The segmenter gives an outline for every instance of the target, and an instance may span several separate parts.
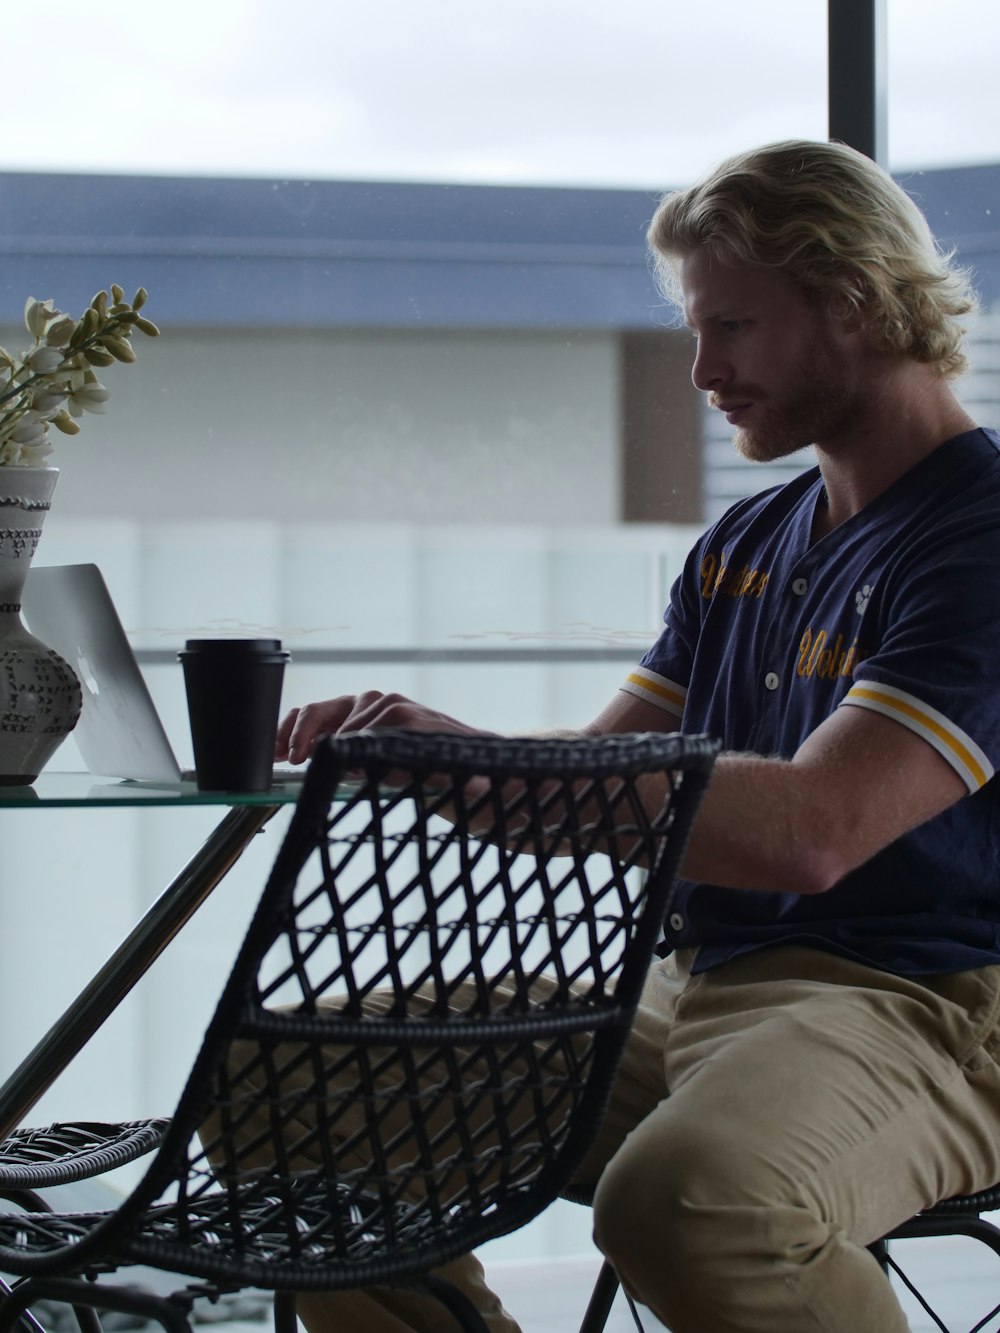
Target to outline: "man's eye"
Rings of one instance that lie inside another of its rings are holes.
[[[722,322],[723,329],[728,333],[737,333],[743,329],[746,321],[738,320],[726,320]]]

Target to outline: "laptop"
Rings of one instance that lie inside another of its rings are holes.
[[[31,567],[22,594],[22,614],[29,631],[73,666],[81,683],[82,713],[72,734],[84,762],[91,774],[168,785],[195,780],[195,772],[180,767],[99,567],[93,564]],[[302,781],[304,768],[276,768],[274,778],[277,782]]]

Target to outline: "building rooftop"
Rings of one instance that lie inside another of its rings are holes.
[[[157,321],[198,327],[319,327],[648,329],[669,319],[649,272],[643,233],[658,200],[650,191],[373,182],[9,173],[0,175],[0,321],[19,322],[26,296],[51,297],[71,312],[112,281],[155,290]],[[1000,164],[908,173],[902,182],[922,205],[939,240],[973,266],[985,305],[1000,302],[1000,170]]]

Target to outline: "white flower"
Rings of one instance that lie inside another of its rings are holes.
[[[25,355],[24,363],[30,370],[32,374],[48,375],[59,369],[64,359],[64,353],[58,348],[41,344]]]
[[[34,410],[28,410],[19,418],[10,434],[10,439],[14,442],[21,445],[34,445],[45,439],[47,431],[47,424]]]
[[[56,317],[46,326],[44,334],[44,342],[51,347],[66,347],[76,327],[76,322],[69,314],[61,314],[57,312]]]
[[[58,388],[54,387],[34,394],[32,401],[32,408],[41,417],[46,420],[52,420],[62,408],[66,401],[68,390],[64,388]]]
[[[147,336],[157,336],[157,326],[137,312],[146,302],[146,289],[139,288],[130,305],[117,283],[109,291],[98,292],[79,320],[59,310],[52,301],[29,297],[24,308],[24,323],[35,344],[17,357],[0,348],[0,466],[38,464],[52,452],[48,436],[50,424],[67,436],[80,432],[76,419],[84,413],[103,413],[110,394],[100,382],[94,368],[119,363],[130,363],[136,358],[130,341],[135,330]]]
[[[64,366],[66,377],[65,384],[70,392],[74,392],[84,386],[88,381],[88,376],[94,377],[93,372],[82,356],[77,356],[71,360],[67,360]]]
[[[67,404],[69,412],[75,417],[80,417],[82,410],[97,414],[103,414],[105,410],[105,404],[110,398],[110,392],[96,380],[70,392]]]
[[[46,435],[39,443],[19,446],[18,455],[15,461],[23,466],[38,466],[43,464],[45,459],[54,451]]]
[[[16,444],[11,441],[0,445],[0,466],[6,464],[16,467],[31,468],[37,468],[52,452],[52,445],[46,440],[39,444]]]
[[[24,320],[28,332],[37,339],[42,337],[46,324],[58,313],[55,309],[54,304],[51,300],[39,301],[30,296],[25,303]]]

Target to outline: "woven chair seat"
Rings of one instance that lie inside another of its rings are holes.
[[[238,1219],[234,1219],[232,1198],[221,1194],[204,1197],[196,1210],[189,1205],[182,1211],[171,1205],[160,1205],[145,1212],[139,1232],[121,1235],[115,1248],[106,1250],[102,1263],[107,1267],[165,1259],[176,1254],[191,1276],[216,1276],[220,1250],[238,1251],[249,1266],[320,1259],[327,1253],[312,1246],[307,1237],[329,1220],[328,1200],[314,1187],[315,1202],[305,1197],[296,1200],[292,1210],[304,1240],[292,1250],[286,1226],[288,1210],[283,1200],[241,1201]],[[51,1254],[82,1240],[108,1219],[104,1211],[68,1214],[36,1213],[4,1216],[0,1221],[0,1245],[9,1253]],[[350,1225],[350,1206],[345,1203],[344,1221]]]
[[[124,1236],[103,1255],[100,1267],[107,1270],[128,1264],[152,1265],[211,1281],[227,1277],[220,1267],[220,1254],[239,1254],[241,1283],[265,1289],[288,1285],[291,1277],[302,1290],[316,1285],[317,1274],[324,1290],[356,1286],[353,1261],[362,1257],[376,1282],[379,1269],[371,1263],[373,1250],[384,1249],[386,1279],[396,1271],[401,1253],[417,1263],[425,1251],[436,1265],[442,1234],[440,1223],[428,1218],[426,1210],[400,1202],[389,1210],[377,1196],[362,1196],[339,1184],[326,1189],[312,1182],[293,1203],[274,1197],[242,1198],[235,1212],[232,1198],[221,1193],[203,1198],[197,1207],[162,1205],[146,1211],[140,1230]],[[54,1214],[46,1212],[0,1218],[0,1243],[5,1253],[53,1254],[79,1241],[108,1219],[104,1212]],[[469,1219],[456,1208],[450,1224],[464,1235]],[[332,1227],[337,1233],[335,1255],[328,1238]]]
[[[27,1128],[14,1131],[0,1145],[0,1190],[6,1187],[33,1189],[79,1181],[117,1168],[133,1161],[159,1147],[169,1123],[167,1119],[156,1118],[124,1123],[86,1122],[63,1123],[41,1128]]]

